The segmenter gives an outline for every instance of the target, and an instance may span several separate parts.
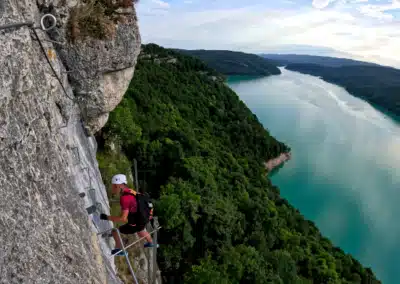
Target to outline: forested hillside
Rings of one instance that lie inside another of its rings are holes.
[[[388,111],[392,113],[399,118],[400,116],[400,70],[394,68],[379,66],[353,66],[329,67],[312,64],[289,64],[286,69],[321,77],[326,81],[344,87],[348,92]]]
[[[328,67],[355,66],[379,66],[379,65],[372,63],[353,60],[351,59],[322,56],[305,55],[289,54],[261,54],[261,56],[272,61],[275,65],[282,66],[290,64],[315,64]]]
[[[241,52],[222,50],[186,50],[176,49],[178,52],[198,58],[208,64],[208,66],[223,74],[230,75],[264,76],[275,75],[281,74],[275,63],[272,63],[271,61],[254,54],[250,54]]]
[[[148,192],[156,199],[155,212],[162,226],[158,260],[166,283],[202,283],[206,284],[249,283],[378,283],[370,269],[366,269],[356,260],[331,244],[329,240],[322,236],[314,224],[306,219],[279,194],[279,189],[272,185],[266,174],[263,162],[289,150],[287,146],[270,136],[257,119],[235,93],[224,84],[214,71],[195,58],[150,44],[142,47],[142,52],[131,85],[122,102],[110,115],[110,119],[98,138],[101,171],[105,179],[121,170],[121,164],[107,145],[120,145],[122,152],[118,154],[124,164],[137,158],[140,169],[145,170]]]

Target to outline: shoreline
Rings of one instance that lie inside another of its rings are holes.
[[[270,172],[274,169],[280,166],[291,159],[291,152],[286,152],[282,153],[277,157],[269,160],[265,162],[264,163],[265,168]]]

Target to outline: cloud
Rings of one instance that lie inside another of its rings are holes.
[[[373,4],[364,5],[359,8],[360,13],[364,14],[363,15],[379,19],[387,20],[391,20],[395,17],[391,14],[385,12],[389,12],[396,9],[400,9],[400,1],[398,0],[392,0],[392,4],[372,5]]]
[[[164,1],[160,0],[152,0],[152,2],[161,8],[169,8],[170,6],[170,4]]]
[[[196,1],[189,5],[183,3],[171,5],[168,10],[157,10],[155,4],[149,0],[142,0],[138,6],[138,12],[143,43],[154,42],[167,47],[173,47],[193,49],[226,49],[257,53],[270,50],[274,47],[290,45],[295,46],[315,46],[321,48],[328,48],[338,51],[330,55],[341,54],[347,54],[355,59],[380,63],[387,65],[400,66],[398,59],[398,50],[400,50],[400,22],[394,20],[376,19],[362,15],[354,6],[351,11],[348,6],[350,0],[343,6],[333,6],[322,10],[297,5],[285,5],[280,2],[281,6],[272,8],[263,4],[249,5],[255,4],[254,0],[249,0],[247,6],[240,6],[240,2],[236,0],[215,0],[214,4],[206,6]],[[387,6],[399,5],[398,1],[391,4],[373,5],[387,10]],[[358,7],[367,6],[361,2]],[[223,5],[232,7],[239,6],[236,8],[228,8]]]
[[[169,3],[161,0],[140,0],[139,3],[137,7],[137,11],[140,16],[140,18],[147,17],[158,17],[167,14],[168,12],[171,8]]]
[[[283,5],[284,4],[291,5],[293,5],[297,3],[291,0],[282,0]]]
[[[322,9],[325,8],[331,3],[335,2],[335,0],[313,0],[312,4],[314,8],[318,9]]]

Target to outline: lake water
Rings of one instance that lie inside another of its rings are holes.
[[[282,69],[282,75],[250,80],[229,79],[228,84],[257,116],[266,128],[278,139],[292,147],[292,160],[276,173],[271,179],[280,188],[281,194],[307,218],[315,222],[323,234],[331,239],[333,243],[354,256],[365,266],[370,266],[383,283],[396,284],[400,283],[400,125],[362,100],[352,96],[342,88],[323,81],[319,78]]]

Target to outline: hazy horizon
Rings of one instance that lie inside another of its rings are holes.
[[[379,62],[365,60],[365,59],[331,49],[325,48],[321,48],[309,46],[303,46],[299,49],[297,49],[288,47],[280,49],[269,49],[269,51],[259,52],[249,52],[241,50],[227,49],[218,49],[196,48],[185,48],[173,46],[163,45],[159,43],[153,42],[148,42],[143,44],[155,43],[162,46],[166,48],[188,50],[202,50],[225,51],[242,52],[250,54],[260,55],[265,54],[293,55],[304,55],[313,56],[330,57],[340,59],[349,59],[364,62],[374,63],[386,67],[392,67],[400,69],[400,61],[396,62],[389,62],[377,61]]]
[[[137,6],[137,10],[142,37],[144,43],[154,42],[165,47],[170,47],[186,49],[215,49],[232,50],[253,53],[276,53],[277,51],[322,56],[340,57],[392,66],[399,67],[398,50],[400,50],[400,0],[292,0],[272,1],[250,0],[246,1],[230,0],[214,0],[210,1],[190,0],[141,0]]]

